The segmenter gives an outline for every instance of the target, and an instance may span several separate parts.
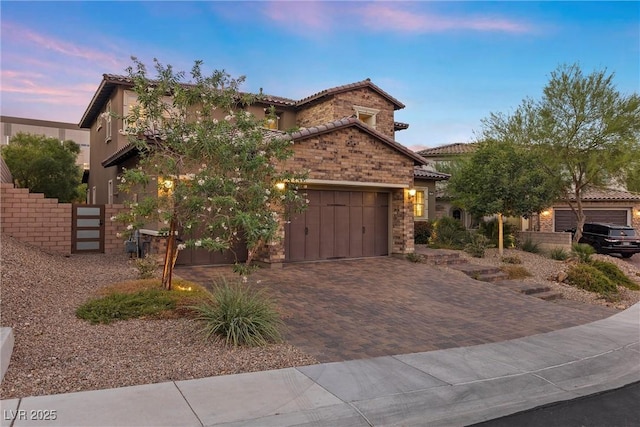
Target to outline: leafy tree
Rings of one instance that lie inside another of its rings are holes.
[[[498,214],[498,242],[500,254],[503,254],[503,216],[527,216],[541,210],[557,197],[556,186],[552,179],[542,168],[538,167],[539,161],[535,153],[508,140],[486,140],[479,143],[476,151],[468,157],[460,160],[448,184],[448,190],[454,201],[476,217]]]
[[[241,272],[246,270],[265,245],[282,235],[280,218],[290,209],[303,209],[306,201],[304,194],[297,191],[297,184],[305,179],[305,174],[283,170],[277,165],[293,155],[290,138],[285,134],[265,129],[264,123],[242,108],[258,99],[255,95],[242,94],[238,89],[244,78],[233,79],[223,71],[214,71],[209,77],[202,74],[200,61],[196,61],[190,73],[191,80],[184,83],[185,75],[155,61],[156,78],[150,79],[144,64],[133,58],[134,66],[127,69],[137,95],[137,104],[124,119],[127,127],[123,130],[140,153],[138,168],[125,170],[121,176],[119,188],[124,191],[138,191],[145,186],[149,194],[137,203],[130,203],[131,210],[119,218],[128,222],[128,230],[134,230],[151,221],[163,223],[168,236],[162,281],[165,288],[171,289],[172,272],[178,250],[187,247],[200,247],[212,251],[230,249],[239,239],[245,239],[248,250],[248,258],[244,266],[236,264]],[[178,245],[177,232],[186,240]],[[281,187],[277,183],[289,183]]]
[[[502,139],[507,138],[533,150],[541,156],[540,165],[551,175],[557,178],[557,185],[562,199],[569,204],[576,216],[577,226],[575,241],[579,241],[585,218],[582,199],[585,191],[591,188],[602,188],[625,180],[633,186],[637,179],[632,170],[638,171],[638,154],[640,150],[640,96],[636,93],[624,96],[616,90],[613,81],[614,75],[603,70],[584,75],[579,65],[560,66],[553,72],[540,100],[525,99],[512,115],[493,114],[483,122],[484,126],[483,134],[485,138]]]
[[[71,140],[61,141],[55,138],[25,133],[18,133],[10,141],[8,145],[2,147],[2,155],[18,187],[26,188],[35,193],[42,193],[49,198],[56,198],[61,202],[65,203],[83,200],[85,196],[81,189],[82,171],[75,162],[80,151],[80,146]]]

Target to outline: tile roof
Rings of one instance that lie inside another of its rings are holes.
[[[297,101],[296,105],[298,107],[311,102],[340,93],[356,89],[367,87],[373,90],[388,100],[393,104],[395,110],[401,109],[405,107],[405,105],[373,83],[368,77],[367,79],[357,82],[323,90],[301,100]]]
[[[394,131],[404,130],[408,128],[409,126],[409,124],[408,123],[398,122],[394,121]]]
[[[317,126],[307,128],[303,128],[291,134],[292,140],[301,140],[344,128],[354,126],[366,132],[385,143],[392,148],[413,159],[415,165],[424,165],[428,161],[406,147],[369,126],[364,123],[355,117],[351,116],[330,122]]]
[[[451,175],[434,171],[426,168],[423,166],[414,166],[414,178],[424,178],[432,180],[448,180]]]
[[[582,196],[582,201],[640,201],[640,193],[634,193],[623,190],[612,189],[608,189],[589,189],[584,192]]]
[[[430,156],[451,155],[456,155],[470,153],[476,150],[477,143],[455,143],[432,148],[425,149],[417,152],[424,157]]]

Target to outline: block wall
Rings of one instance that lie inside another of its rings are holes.
[[[71,255],[72,203],[58,203],[58,199],[47,199],[40,193],[29,193],[28,189],[20,188],[14,188],[14,184],[2,183],[0,189],[1,204],[0,211],[0,231],[17,239],[48,251],[65,255]]]

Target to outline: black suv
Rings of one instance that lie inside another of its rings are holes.
[[[624,258],[628,258],[636,253],[640,253],[640,237],[632,227],[620,225],[601,223],[585,223],[583,227],[583,232],[579,243],[587,243],[594,247],[597,253],[607,254],[616,253],[620,254]]]

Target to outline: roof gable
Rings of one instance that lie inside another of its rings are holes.
[[[289,135],[294,141],[298,141],[350,127],[356,127],[362,131],[367,133],[379,140],[390,147],[413,160],[415,165],[420,165],[427,164],[427,160],[416,153],[384,135],[356,118],[352,117],[347,117],[342,119],[326,123],[322,125],[301,129]]]
[[[381,96],[386,99],[394,105],[394,110],[403,109],[405,105],[373,83],[368,78],[362,81],[326,89],[296,102],[296,107],[301,107],[313,102],[341,93],[363,88],[368,88],[379,94]]]

